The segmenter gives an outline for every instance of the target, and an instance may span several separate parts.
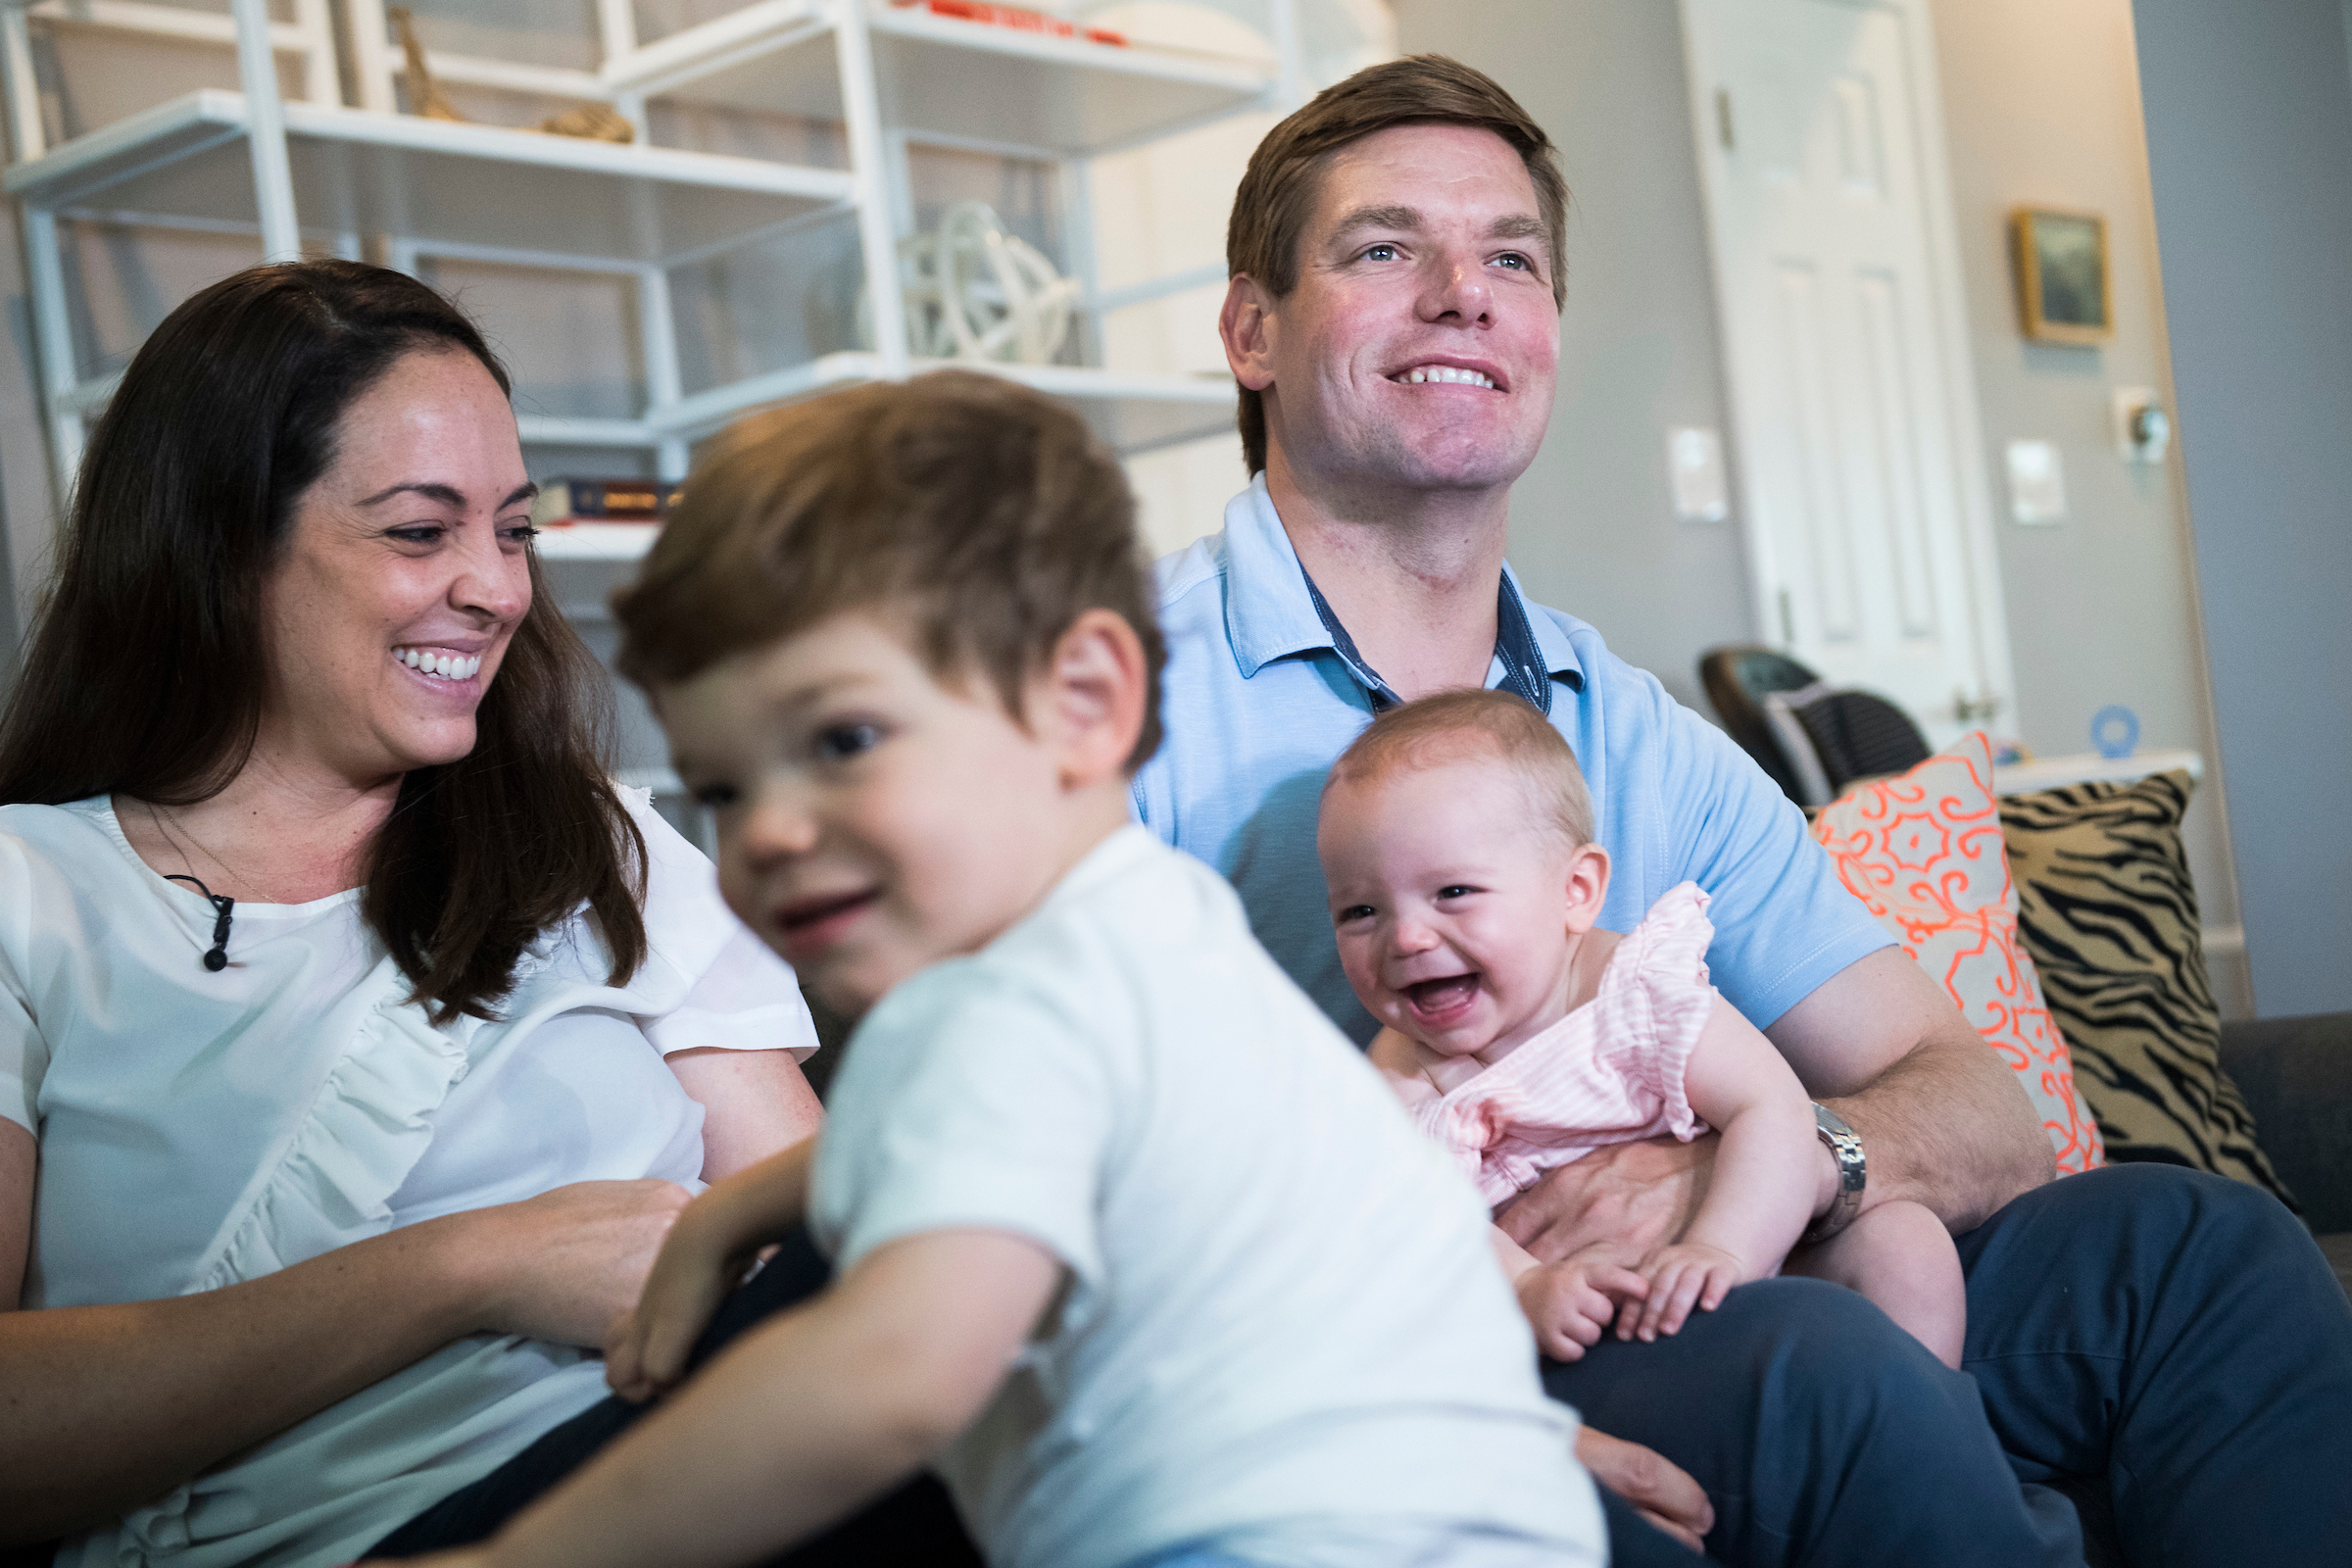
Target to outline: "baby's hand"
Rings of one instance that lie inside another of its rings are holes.
[[[605,1347],[608,1384],[624,1398],[642,1403],[682,1380],[692,1348],[730,1288],[742,1278],[749,1259],[733,1255],[701,1225],[695,1224],[696,1206],[690,1204],[664,1241],[636,1305],[614,1321]]]
[[[1640,1311],[1629,1305],[1618,1319],[1618,1338],[1653,1341],[1661,1334],[1674,1335],[1685,1324],[1693,1306],[1712,1312],[1719,1305],[1730,1289],[1746,1278],[1746,1267],[1734,1255],[1716,1247],[1686,1242],[1663,1248],[1644,1264],[1646,1295]]]
[[[1642,1275],[1590,1249],[1555,1263],[1539,1265],[1520,1274],[1516,1286],[1520,1302],[1543,1354],[1564,1361],[1580,1360],[1588,1348],[1597,1343],[1622,1302],[1629,1317],[1651,1288]]]

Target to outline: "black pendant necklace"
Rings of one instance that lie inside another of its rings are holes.
[[[213,947],[202,956],[202,964],[209,971],[218,972],[225,968],[227,961],[225,950],[231,927],[231,914],[236,900],[230,897],[212,894],[204,883],[193,875],[168,874],[166,879],[189,883],[213,906],[217,916],[213,934]]]

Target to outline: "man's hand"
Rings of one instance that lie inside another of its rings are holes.
[[[1559,1262],[1598,1244],[1608,1244],[1627,1258],[1642,1259],[1678,1238],[1690,1224],[1705,1195],[1718,1140],[1711,1133],[1686,1144],[1670,1137],[1605,1147],[1556,1169],[1512,1201],[1496,1218],[1495,1225],[1540,1262]]]
[[[1578,1432],[1575,1455],[1596,1483],[1633,1505],[1642,1516],[1693,1550],[1703,1552],[1703,1537],[1713,1528],[1714,1510],[1704,1492],[1690,1475],[1648,1447],[1607,1436],[1584,1425]]]
[[[1543,1353],[1560,1361],[1578,1361],[1622,1310],[1630,1315],[1649,1288],[1642,1276],[1623,1264],[1622,1254],[1603,1245],[1558,1262],[1528,1268],[1515,1282],[1520,1304]]]
[[[1647,1343],[1661,1334],[1677,1334],[1693,1308],[1714,1311],[1732,1287],[1751,1276],[1740,1259],[1720,1248],[1692,1242],[1667,1246],[1652,1256],[1642,1268],[1648,1288],[1638,1316],[1631,1305],[1619,1315],[1619,1339],[1638,1337]]]

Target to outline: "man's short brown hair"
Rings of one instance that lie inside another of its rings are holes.
[[[1518,695],[1500,690],[1464,689],[1446,692],[1392,708],[1374,719],[1333,764],[1325,790],[1345,784],[1374,783],[1396,775],[1474,760],[1494,762],[1516,773],[1539,819],[1532,825],[1552,831],[1570,848],[1592,842],[1593,813],[1589,791],[1572,748],[1548,719]]]
[[[1147,681],[1144,726],[1127,764],[1132,771],[1160,741],[1158,683],[1164,655],[1131,497],[1117,463],[1068,408],[996,376],[943,370],[907,381],[861,386],[744,418],[721,434],[697,466],[635,584],[615,596],[621,672],[643,685],[679,683],[733,654],[778,642],[848,611],[881,611],[910,627],[916,653],[944,683],[981,671],[1018,720],[1024,687],[1081,612],[1100,607],[1123,616],[1144,644]]]
[[[1253,153],[1232,205],[1227,241],[1229,273],[1249,275],[1279,300],[1297,287],[1302,243],[1320,194],[1321,177],[1333,152],[1377,131],[1407,124],[1464,124],[1493,131],[1520,154],[1533,185],[1546,237],[1554,306],[1564,303],[1563,252],[1568,190],[1551,142],[1543,129],[1491,76],[1447,57],[1425,53],[1373,66],[1325,90],[1271,130]],[[1244,387],[1240,395],[1239,422],[1248,469],[1252,475],[1266,466],[1267,442],[1262,394]]]

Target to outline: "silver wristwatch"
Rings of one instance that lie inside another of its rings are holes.
[[[1867,1176],[1866,1158],[1860,1138],[1843,1118],[1817,1102],[1813,1105],[1818,1136],[1837,1160],[1839,1179],[1838,1194],[1827,1212],[1799,1238],[1805,1244],[1824,1242],[1844,1229],[1859,1213]]]

